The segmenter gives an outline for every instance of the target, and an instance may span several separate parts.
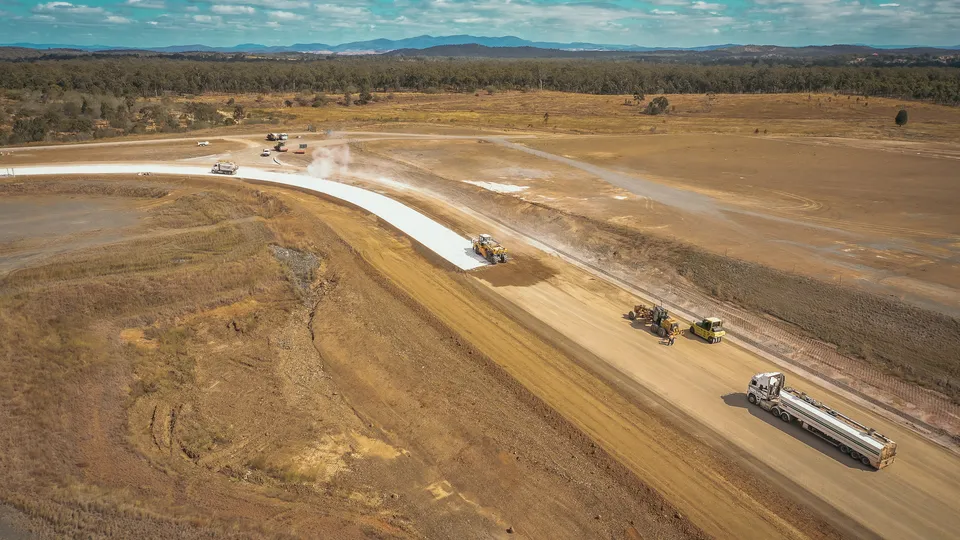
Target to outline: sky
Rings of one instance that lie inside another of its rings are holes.
[[[487,36],[514,35],[528,40],[684,47],[731,43],[788,45],[859,43],[878,45],[960,45],[960,0],[616,0],[592,2],[579,0],[361,0],[337,3],[329,0],[80,0],[39,2],[22,0],[0,0],[0,44],[17,42],[146,47],[193,44],[228,46],[244,43],[287,45],[298,43],[334,44],[380,38],[398,39],[426,34],[437,36],[460,34]]]

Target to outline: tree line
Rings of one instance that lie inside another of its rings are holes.
[[[471,92],[481,88],[516,89],[538,89],[595,94],[755,93],[834,92],[930,101],[945,104],[960,104],[960,69],[949,67],[915,67],[801,66],[656,64],[632,60],[536,59],[525,60],[392,58],[382,57],[337,57],[292,61],[270,60],[194,60],[159,58],[118,57],[0,62],[0,87],[44,92],[77,92],[98,95],[153,97],[170,94],[305,92],[326,92],[341,93],[352,86],[363,91],[438,91]]]

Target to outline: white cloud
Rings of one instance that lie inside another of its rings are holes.
[[[352,17],[363,16],[365,17],[371,15],[370,11],[364,7],[344,6],[333,4],[318,4],[314,6],[316,10],[328,16],[341,17]],[[285,4],[283,7],[287,7]]]
[[[285,21],[296,20],[300,18],[300,15],[292,12],[284,11],[268,11],[268,17],[275,20],[281,20]]]
[[[650,12],[657,15],[677,15],[677,12],[672,10],[666,10],[654,9]]]
[[[229,5],[214,5],[210,8],[212,12],[220,14],[251,14],[255,13],[255,9],[249,6]]]
[[[690,7],[695,10],[714,11],[719,11],[724,9],[727,7],[723,4],[715,3],[709,3],[699,0],[692,3]]]
[[[898,3],[882,3],[884,4],[879,4],[879,7],[900,7],[900,4]]]
[[[153,26],[157,26],[159,23],[156,21],[147,21],[146,24]]]
[[[55,1],[37,5],[34,9],[34,11],[43,11],[67,13],[78,14],[97,14],[105,12],[101,7],[92,7],[84,5],[75,5],[68,2]]]
[[[55,17],[49,15],[35,14],[30,17],[30,19],[40,21],[46,22],[55,20]]]
[[[311,7],[311,3],[305,0],[292,0],[288,1],[282,0],[193,0],[198,3],[221,5],[254,6],[257,7],[277,10],[278,9],[288,10],[299,9],[306,9]]]
[[[185,11],[190,12],[197,12],[199,11],[199,7],[195,6],[187,6],[185,9]]]
[[[214,22],[215,18],[209,15],[193,15],[192,18],[195,22],[206,23]]]
[[[51,2],[44,4],[39,4],[36,6],[36,10],[51,10],[63,8],[72,8],[73,4],[66,2],[62,2],[59,1],[55,2]]]
[[[113,15],[108,15],[105,20],[107,23],[116,24],[127,24],[133,21],[125,17]]]
[[[127,0],[125,4],[131,7],[145,9],[166,9],[166,6],[163,0]]]

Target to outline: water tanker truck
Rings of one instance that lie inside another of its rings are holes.
[[[211,172],[217,174],[227,174],[232,175],[236,173],[239,168],[237,164],[233,162],[225,161],[219,161],[212,166]]]
[[[865,465],[880,469],[889,465],[895,460],[897,444],[885,436],[834,410],[803,392],[786,386],[784,374],[777,372],[755,374],[748,385],[747,396],[749,403],[760,407],[787,422],[798,422],[800,426],[828,442],[846,454]]]

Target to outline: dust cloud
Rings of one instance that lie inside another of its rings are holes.
[[[308,165],[307,170],[311,176],[327,179],[334,174],[345,175],[349,172],[349,168],[351,160],[350,149],[348,143],[335,146],[323,146],[316,149],[312,155],[313,161]]]

